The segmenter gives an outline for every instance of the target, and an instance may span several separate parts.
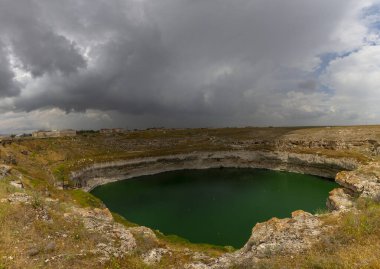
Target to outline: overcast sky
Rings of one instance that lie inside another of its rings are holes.
[[[0,133],[20,132],[36,129],[65,128],[86,129],[108,127],[145,128],[154,126],[183,127],[255,126],[372,124],[380,123],[380,0],[145,0],[0,0]]]

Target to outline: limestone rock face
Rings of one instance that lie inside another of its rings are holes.
[[[253,229],[252,234],[246,245],[243,247],[242,251],[246,253],[250,253],[259,258],[268,257],[273,254],[278,253],[297,253],[310,247],[314,243],[316,242],[322,230],[322,223],[319,218],[309,213],[300,210],[292,213],[292,218],[287,218],[283,219],[273,218],[266,222],[256,224]]]
[[[364,184],[363,186],[364,181],[361,175],[357,175],[353,173],[347,171],[343,171],[339,173],[338,173],[335,180],[339,184],[344,187],[352,190],[353,192],[358,193],[362,193],[364,189]]]
[[[255,264],[262,258],[267,258],[277,254],[287,254],[298,253],[308,249],[320,239],[321,234],[330,227],[323,225],[319,217],[303,211],[299,210],[292,213],[292,217],[283,219],[273,218],[266,222],[256,224],[252,231],[251,237],[243,248],[233,253],[226,254],[216,259],[212,262],[206,265],[201,263],[199,264],[189,264],[189,268],[209,268],[214,269],[237,268],[255,268]]]
[[[353,201],[354,195],[353,191],[350,190],[345,188],[337,188],[333,190],[329,193],[329,197],[326,203],[327,209],[332,210],[343,211],[353,207],[354,206],[354,202]]]
[[[136,241],[131,231],[130,231],[121,224],[114,222],[112,215],[108,209],[98,209],[100,208],[91,209],[73,208],[73,214],[80,215],[83,221],[85,228],[91,231],[95,231],[103,235],[104,243],[99,243],[96,248],[93,252],[100,256],[100,261],[103,262],[107,261],[113,257],[123,257],[132,251],[136,248]],[[68,218],[71,216],[66,214],[65,217]]]
[[[337,174],[336,178],[336,182],[348,189],[349,189],[356,193],[362,197],[366,197],[374,199],[378,199],[380,196],[380,163],[372,162],[372,163],[360,167],[356,170],[347,172],[348,171],[341,172]]]
[[[157,237],[153,231],[149,228],[143,226],[139,226],[137,227],[133,227],[128,229],[132,234],[144,240],[144,242],[148,245],[155,246],[157,245],[158,247],[159,243]]]
[[[294,153],[283,151],[221,151],[219,152],[196,152],[185,154],[170,155],[157,157],[150,157],[138,159],[95,164],[81,170],[72,172],[71,179],[76,185],[76,186],[88,191],[99,185],[144,175],[149,175],[163,172],[186,169],[202,169],[224,167],[253,168],[262,168],[274,170],[281,170],[316,175],[330,178],[334,178],[337,172],[344,170],[355,170],[359,163],[354,159],[350,158],[334,158],[312,154]]]

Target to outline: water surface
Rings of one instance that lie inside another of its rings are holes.
[[[165,234],[174,234],[185,238],[195,243],[206,243],[218,245],[229,245],[238,248],[243,246],[250,236],[253,226],[258,222],[262,222],[274,217],[289,217],[292,211],[299,209],[311,212],[324,208],[328,193],[338,184],[319,177],[286,172],[282,172],[257,169],[245,169],[226,168],[222,169],[192,170],[173,171],[150,176],[144,176],[108,184],[96,188],[91,192],[103,201],[111,211],[117,212],[128,220],[151,228],[159,230]]]

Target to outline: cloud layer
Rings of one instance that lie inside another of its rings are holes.
[[[356,124],[377,123],[380,113],[378,105],[380,80],[379,49],[379,0],[325,0],[315,1],[291,0],[201,0],[69,0],[65,1],[41,0],[2,0],[0,6],[0,132],[38,128],[83,128],[98,128],[104,126],[140,127],[159,126],[193,127],[198,126]]]

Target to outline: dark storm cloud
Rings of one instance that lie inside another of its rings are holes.
[[[260,115],[269,115],[265,109],[274,113],[281,108],[281,98],[288,98],[286,89],[296,88],[306,93],[318,92],[318,83],[313,80],[304,81],[303,75],[310,76],[315,55],[320,55],[325,52],[338,50],[345,46],[338,37],[334,41],[334,34],[354,1],[340,0],[305,1],[301,0],[284,1],[280,0],[201,0],[162,0],[158,1],[140,0],[1,0],[0,5],[0,30],[3,50],[7,49],[8,55],[0,52],[0,95],[5,96],[19,93],[13,79],[14,72],[31,73],[31,77],[19,80],[21,87],[20,95],[12,99],[12,108],[16,111],[30,111],[52,107],[57,107],[68,112],[92,109],[107,111],[112,110],[125,115],[146,115],[174,123],[185,120],[197,122],[199,117],[226,124],[250,122],[256,124]],[[296,71],[284,79],[284,67]],[[9,57],[14,58],[16,69],[10,65]],[[287,106],[294,104],[288,101]]]
[[[18,95],[19,93],[19,88],[17,84],[14,80],[14,75],[15,75],[9,67],[10,63],[5,51],[2,47],[0,41],[0,97],[11,96]]]
[[[85,67],[85,62],[82,56],[77,50],[75,43],[70,41],[64,36],[54,32],[57,29],[51,28],[53,22],[41,21],[42,14],[37,2],[33,1],[19,0],[3,0],[0,5],[0,28],[4,34],[4,37],[11,47],[14,54],[18,59],[25,70],[30,72],[34,76],[41,76],[45,73],[49,72],[60,71],[66,74],[77,71],[80,67]]]
[[[66,74],[77,72],[78,69],[85,67],[85,62],[82,56],[77,51],[74,43],[67,40],[64,36],[60,36],[48,31],[41,31],[37,29],[36,31],[30,30],[23,32],[11,40],[14,52],[22,63],[25,70],[29,71],[34,76],[41,76],[45,73],[49,72],[60,71]]]

